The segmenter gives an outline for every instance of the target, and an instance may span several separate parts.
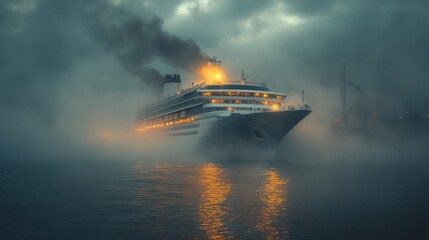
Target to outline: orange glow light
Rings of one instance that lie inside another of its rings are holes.
[[[199,79],[207,84],[221,84],[227,81],[226,77],[223,70],[222,69],[219,65],[215,64],[207,63],[209,64],[204,65],[199,69],[198,74]]]
[[[273,105],[272,108],[273,111],[278,111],[279,110],[279,106],[277,105]]]
[[[153,129],[157,129],[162,128],[166,126],[170,126],[175,125],[188,123],[196,120],[196,117],[189,117],[191,118],[186,118],[178,120],[165,123],[154,124],[152,125],[148,125],[136,128],[135,131],[139,133],[142,133],[148,130]]]

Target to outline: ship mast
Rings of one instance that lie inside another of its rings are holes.
[[[221,65],[222,61],[217,58],[217,56],[213,55],[209,60],[209,62],[217,65]]]

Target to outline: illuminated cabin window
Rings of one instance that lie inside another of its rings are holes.
[[[201,96],[205,96],[203,97],[212,96],[230,96],[249,97],[253,97],[272,98],[282,100],[283,100],[287,97],[284,95],[270,94],[266,93],[262,93],[256,92],[257,93],[241,92],[235,92],[230,91],[226,92],[202,92],[198,94]]]
[[[213,99],[209,101],[211,102],[209,103],[223,103],[226,101],[222,99]]]
[[[262,86],[258,86],[240,85],[210,85],[206,86],[202,89],[227,89],[248,90],[265,91],[270,91],[270,89],[266,87]]]
[[[246,100],[241,100],[223,99],[213,99],[209,100],[205,100],[204,103],[219,104],[225,103],[228,104],[251,104],[268,105],[274,105],[281,106],[281,103],[269,101],[264,101]]]

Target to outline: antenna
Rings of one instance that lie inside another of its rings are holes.
[[[242,77],[242,81],[244,81],[245,83],[246,79],[244,70],[242,70],[241,77]]]
[[[303,109],[304,107],[304,90],[302,90],[302,105],[301,105]]]

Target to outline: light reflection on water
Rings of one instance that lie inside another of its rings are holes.
[[[206,232],[209,239],[225,239],[229,231],[226,225],[226,218],[231,208],[230,206],[226,206],[225,204],[231,189],[231,184],[226,181],[224,170],[217,165],[209,163],[211,164],[204,164],[200,167],[198,177],[198,183],[200,191],[199,216],[200,224],[200,228]]]
[[[261,213],[260,222],[257,223],[256,228],[259,230],[266,232],[266,239],[281,239],[287,237],[287,232],[282,230],[283,225],[279,226],[277,222],[277,218],[281,215],[286,213],[286,187],[287,181],[282,179],[279,175],[278,171],[274,169],[264,170],[263,174],[265,177],[265,181],[263,185],[260,189],[260,194],[259,198],[263,205]]]
[[[268,169],[260,168],[255,172],[253,168],[251,170],[238,168],[225,168],[218,164],[208,163],[197,165],[179,163],[171,164],[162,164],[158,163],[151,166],[145,166],[139,163],[135,167],[137,181],[143,184],[137,192],[140,199],[139,203],[142,207],[154,210],[154,231],[167,230],[167,226],[172,222],[177,221],[183,222],[193,218],[197,221],[199,231],[194,231],[191,235],[198,238],[221,239],[239,238],[238,232],[242,232],[244,226],[250,237],[255,235],[269,239],[278,239],[287,237],[284,228],[284,219],[286,208],[286,182],[276,169]]]

